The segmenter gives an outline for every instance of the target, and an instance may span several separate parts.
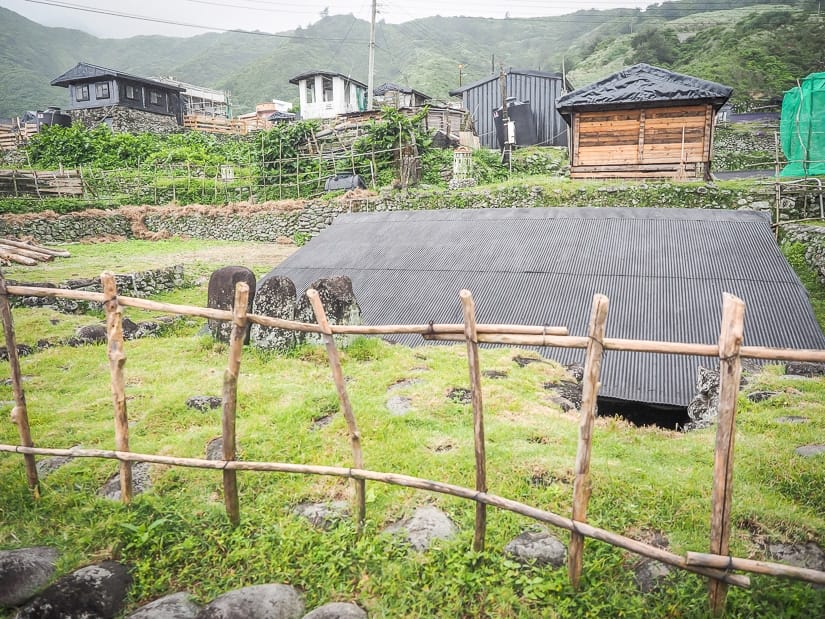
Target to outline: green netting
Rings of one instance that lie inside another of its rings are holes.
[[[782,148],[788,163],[781,172],[781,176],[799,177],[825,175],[825,73],[814,73],[805,78],[799,86],[788,91],[784,96],[781,115],[780,132]]]

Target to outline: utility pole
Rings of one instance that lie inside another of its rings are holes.
[[[506,163],[511,167],[511,154],[512,144],[510,140],[510,136],[509,117],[507,105],[507,88],[506,81],[507,77],[502,63],[500,66],[499,81],[502,109],[501,120],[504,145],[502,152],[502,163]]]
[[[372,0],[371,13],[370,31],[368,79],[367,110],[373,110],[374,70],[375,38],[375,27],[377,7],[377,0]]]

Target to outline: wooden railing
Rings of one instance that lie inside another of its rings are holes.
[[[578,588],[582,570],[584,538],[588,537],[710,578],[710,609],[719,616],[724,610],[728,585],[749,587],[750,579],[731,570],[786,577],[825,585],[825,572],[792,566],[728,556],[734,455],[735,420],[742,358],[825,362],[825,351],[742,346],[745,305],[739,298],[724,294],[719,346],[713,345],[605,338],[609,300],[600,293],[594,296],[587,337],[572,337],[564,327],[476,324],[474,299],[469,291],[459,293],[464,313],[464,324],[389,325],[379,326],[330,325],[316,291],[307,292],[318,323],[305,323],[246,313],[249,288],[242,282],[236,287],[233,311],[170,304],[118,295],[113,274],[105,272],[101,277],[104,293],[7,285],[0,273],[0,309],[8,353],[15,401],[12,416],[20,436],[20,445],[0,444],[0,451],[23,455],[28,483],[35,497],[39,497],[39,484],[34,455],[44,455],[117,459],[120,463],[121,500],[126,504],[132,499],[131,468],[133,461],[222,471],[225,505],[229,519],[236,524],[241,518],[236,476],[238,470],[336,476],[353,480],[355,486],[356,518],[360,530],[366,513],[365,484],[368,480],[450,495],[476,502],[474,550],[484,550],[487,506],[501,508],[572,532],[568,556],[568,573],[572,584]],[[712,496],[710,553],[688,552],[683,556],[586,523],[587,507],[591,492],[590,457],[603,350],[617,350],[719,357],[721,365],[719,403]],[[476,487],[470,488],[394,473],[372,471],[364,468],[361,437],[348,395],[334,335],[419,334],[430,340],[466,341],[472,397]],[[586,349],[578,448],[576,457],[572,519],[487,492],[483,404],[478,349],[481,342],[529,346],[549,346]],[[222,423],[223,461],[134,453],[129,450],[125,386],[122,372],[125,360],[121,315],[123,306],[232,322],[227,369],[224,373]],[[250,323],[272,328],[319,333],[325,344],[352,449],[353,467],[343,467],[235,460],[235,422],[238,377],[246,328]],[[31,435],[8,295],[69,298],[104,303],[107,319],[108,351],[115,418],[115,450],[36,448]]]

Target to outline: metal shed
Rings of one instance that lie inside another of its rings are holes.
[[[555,102],[564,92],[562,73],[517,69],[511,69],[506,74],[506,93],[508,98],[514,98],[521,102],[529,102],[531,109],[537,144],[547,146],[567,146],[567,125],[557,111]],[[501,89],[498,75],[493,75],[487,78],[451,91],[450,96],[461,96],[464,109],[468,110],[472,117],[482,146],[489,148],[498,148],[493,112],[502,106]]]
[[[745,344],[774,347],[823,348],[825,343],[802,284],[777,248],[767,215],[755,212],[667,208],[533,208],[519,209],[443,210],[345,214],[271,272],[291,277],[300,293],[319,277],[349,275],[365,324],[419,324],[463,321],[458,292],[465,287],[475,295],[479,322],[567,326],[572,335],[586,335],[593,294],[602,293],[611,298],[606,333],[608,337],[715,344],[718,339],[723,292],[735,294],[747,303]],[[604,358],[601,397],[668,407],[685,407],[694,395],[697,366],[715,367],[719,360],[675,355],[607,351]],[[583,351],[547,348],[542,353],[563,363],[582,362]],[[419,335],[399,336],[397,341],[412,345],[426,343]]]

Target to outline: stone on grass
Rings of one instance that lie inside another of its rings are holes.
[[[47,547],[31,547],[12,550],[0,551],[0,607],[7,607],[18,606],[29,599],[48,584],[54,574],[58,553],[55,549]]]
[[[349,516],[348,502],[343,501],[334,501],[323,503],[300,503],[292,509],[293,513],[306,519],[315,527],[325,530],[329,530],[339,522]]]
[[[385,532],[393,534],[402,532],[413,549],[420,552],[426,550],[434,540],[439,539],[447,540],[453,538],[458,532],[457,528],[443,511],[434,506],[427,505],[418,507],[412,516],[392,524],[386,528]]]
[[[825,445],[810,444],[798,447],[795,451],[799,456],[806,457],[813,457],[825,453]]]
[[[794,566],[821,571],[825,571],[825,549],[812,542],[802,544],[768,544],[767,549],[767,554],[771,560],[790,564]]]
[[[107,341],[107,333],[105,325],[99,324],[92,324],[79,327],[76,331],[73,339],[77,341],[80,344],[87,344],[102,343]]]
[[[139,608],[134,612],[126,617],[128,619],[195,619],[202,608],[192,600],[191,594],[187,592],[179,592],[162,597]]]
[[[193,396],[187,399],[185,404],[189,408],[203,412],[214,409],[219,409],[222,405],[222,398],[218,396],[213,396],[200,395],[196,396]]]
[[[53,456],[36,462],[36,466],[37,472],[40,477],[45,477],[74,460],[74,458],[70,456]],[[79,445],[75,445],[74,447],[79,447]]]
[[[290,320],[295,320],[297,303],[295,285],[288,277],[271,274],[262,279],[255,294],[253,308],[253,313],[279,319]],[[264,327],[257,324],[252,324],[250,332],[250,338],[253,345],[262,349],[284,351],[291,349],[296,345],[296,339],[295,332],[283,329]]]
[[[152,483],[149,475],[151,464],[143,462],[137,462],[132,464],[132,489],[133,495],[141,494],[151,487]],[[120,485],[120,473],[118,472],[107,481],[97,494],[108,499],[118,501],[121,499]]]
[[[251,586],[228,592],[218,597],[203,608],[197,616],[197,619],[299,619],[303,616],[305,608],[301,595],[291,586],[280,584],[264,584]]]
[[[328,278],[322,278],[313,282],[308,288],[314,288],[318,293],[328,321],[331,325],[358,325],[362,324],[360,308],[357,303],[353,290],[351,279],[347,276],[335,276]],[[313,323],[317,322],[314,311],[305,293],[298,301],[296,311],[296,319],[303,322]],[[310,333],[304,333],[303,341],[307,343],[322,343],[320,334]],[[339,346],[345,346],[350,338],[335,338]]]
[[[510,541],[504,548],[505,554],[522,563],[535,563],[539,565],[549,565],[555,568],[561,567],[565,563],[566,551],[565,545],[558,539],[546,532],[537,532],[527,531]]]
[[[205,451],[205,458],[208,460],[223,460],[223,437],[216,437],[208,442]]]
[[[779,394],[779,392],[771,391],[756,391],[748,394],[747,396],[748,400],[754,403],[762,402],[771,398]]]
[[[395,416],[402,416],[408,413],[412,410],[412,401],[409,397],[395,395],[389,398],[386,403],[386,407],[391,414]]]
[[[126,567],[122,564],[112,561],[104,562],[79,569],[58,580],[18,612],[16,619],[64,618],[110,619],[114,617],[122,610],[131,580]]]
[[[791,416],[782,416],[775,419],[776,423],[789,424],[798,424],[807,423],[809,420],[809,418],[802,416],[789,415]]]
[[[335,602],[324,605],[312,611],[304,616],[303,619],[367,619],[367,613],[357,605],[352,603]]]
[[[788,375],[800,376],[812,378],[814,377],[825,376],[825,364],[812,362],[788,362],[785,366],[785,374]]]
[[[256,293],[256,279],[254,273],[246,267],[238,266],[227,266],[213,272],[210,277],[207,295],[207,306],[212,309],[227,310],[231,311],[234,306],[235,288],[238,283],[243,282],[249,286],[249,292],[247,312],[252,312],[253,303]],[[207,324],[214,339],[223,342],[229,342],[232,325],[231,321],[214,320],[210,319]],[[247,331],[243,343],[249,343],[249,332]]]
[[[634,579],[640,592],[645,593],[649,593],[657,589],[671,572],[672,568],[668,565],[652,559],[644,558],[637,563],[634,568]]]

